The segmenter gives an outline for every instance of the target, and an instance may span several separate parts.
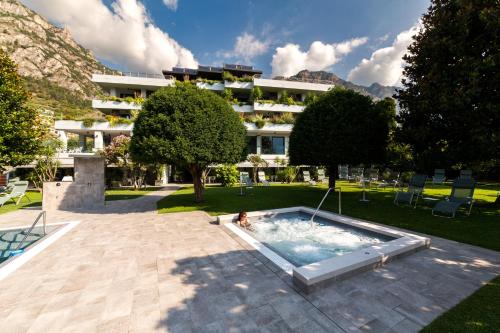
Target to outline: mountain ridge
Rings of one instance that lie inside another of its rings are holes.
[[[17,64],[19,73],[25,80],[27,89],[32,95],[30,103],[39,109],[50,110],[67,118],[78,118],[96,115],[96,111],[92,110],[90,99],[101,92],[101,88],[91,81],[92,74],[101,71],[111,71],[94,58],[91,52],[75,42],[67,29],[56,27],[43,17],[16,0],[0,0],[0,48]]]
[[[392,86],[384,86],[378,83],[374,83],[367,87],[368,86],[357,85],[349,81],[342,79],[333,73],[325,71],[315,71],[303,70],[290,77],[284,79],[292,81],[305,81],[316,82],[329,83],[349,89],[353,90],[376,99],[382,99],[387,97],[391,97],[395,94],[398,87]]]

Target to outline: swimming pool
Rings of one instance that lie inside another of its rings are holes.
[[[235,222],[238,218],[238,214],[223,215],[218,217],[218,221],[286,272],[292,276],[294,284],[307,292],[327,283],[347,277],[358,272],[379,266],[397,257],[408,254],[430,245],[430,239],[421,236],[354,218],[323,211],[319,211],[314,218],[314,222],[311,226],[310,219],[314,213],[314,209],[302,206],[262,211],[248,212],[247,215],[252,226],[252,230],[241,229]]]
[[[11,253],[16,250],[26,235],[29,229],[29,227],[25,228],[20,228],[14,229],[0,230],[0,263],[4,262],[11,257]],[[37,241],[44,237],[43,231],[43,227],[41,226],[39,227],[35,227],[22,244],[19,250],[24,250]],[[49,234],[58,226],[47,226],[46,229],[47,234]]]

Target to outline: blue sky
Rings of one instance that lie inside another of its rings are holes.
[[[376,81],[386,84],[396,83],[400,78],[401,57],[416,30],[419,19],[429,5],[429,0],[348,0],[312,0],[308,1],[290,0],[259,1],[255,0],[141,0],[21,0],[27,5],[57,24],[67,27],[77,41],[94,52],[97,57],[106,64],[121,70],[157,71],[174,66],[194,66],[198,64],[219,65],[223,63],[245,63],[253,65],[268,74],[289,76],[301,69],[329,70],[344,78],[366,84]]]
[[[366,35],[369,39],[368,43],[358,48],[333,67],[334,72],[345,78],[348,72],[352,68],[364,57],[369,57],[374,48],[390,45],[397,34],[415,24],[428,7],[429,0],[380,0],[376,1],[366,0],[354,0],[344,1],[321,0],[301,1],[297,0],[251,1],[234,0],[230,1],[179,1],[177,11],[170,11],[160,0],[146,0],[144,2],[156,24],[184,46],[191,50],[202,64],[218,64],[217,50],[232,50],[237,36],[243,32],[247,32],[262,38],[269,36],[273,41],[275,47],[288,43],[294,43],[306,48],[314,41],[319,40],[328,44]],[[268,52],[253,59],[252,64],[267,73],[271,73],[271,58],[275,48],[271,47]],[[379,39],[386,37],[387,41],[383,42]]]

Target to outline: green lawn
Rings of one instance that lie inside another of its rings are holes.
[[[159,189],[159,187],[149,187],[145,189],[136,190],[130,189],[117,189],[107,190],[105,199],[106,201],[123,200],[135,199],[148,193]],[[42,202],[42,193],[35,191],[28,191],[27,196],[31,199],[31,203],[25,198],[23,198],[20,204],[16,206],[13,202],[6,203],[3,207],[0,207],[0,214],[2,214],[16,210],[24,207],[41,206]]]
[[[358,202],[361,197],[361,189],[354,184],[345,182],[337,182],[342,188],[342,213],[346,215],[441,237],[500,251],[500,207],[493,204],[500,186],[482,186],[476,190],[474,197],[476,201],[472,214],[468,217],[461,213],[454,219],[431,216],[431,210],[434,202],[422,200],[420,205],[415,209],[405,206],[397,206],[393,205],[394,193],[393,189],[373,189],[367,192],[367,196],[371,201],[367,203]],[[235,213],[241,210],[248,211],[304,205],[302,206],[316,207],[325,193],[327,186],[315,187],[299,184],[292,185],[275,185],[268,187],[254,187],[247,196],[239,196],[239,188],[225,188],[212,186],[207,188],[205,194],[205,202],[200,204],[194,204],[193,187],[184,188],[164,198],[158,202],[159,213],[165,213],[198,210],[203,210],[212,215]],[[450,194],[450,186],[445,184],[440,186],[427,186],[424,192],[424,197],[431,197],[438,198]],[[329,196],[321,209],[338,212],[338,195]]]
[[[421,331],[421,333],[446,333],[450,332],[457,333],[488,333],[499,332],[500,326],[500,277],[497,277],[479,290],[453,308],[442,315]]]

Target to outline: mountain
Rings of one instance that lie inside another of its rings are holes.
[[[324,71],[313,71],[303,70],[293,76],[286,79],[288,80],[295,81],[299,81],[320,82],[329,83],[348,88],[369,96],[376,99],[382,99],[386,97],[391,97],[395,94],[397,87],[393,86],[383,86],[377,83],[374,83],[368,87],[355,84],[349,81],[343,80],[333,73],[328,72]]]
[[[16,0],[0,0],[0,48],[7,53],[18,66],[18,72],[25,78],[27,89],[33,94],[32,103],[36,106],[54,111],[68,117],[76,117],[85,116],[94,112],[90,106],[90,99],[102,90],[90,80],[93,72],[109,70],[96,60],[90,51],[77,44],[66,29],[57,27]]]

